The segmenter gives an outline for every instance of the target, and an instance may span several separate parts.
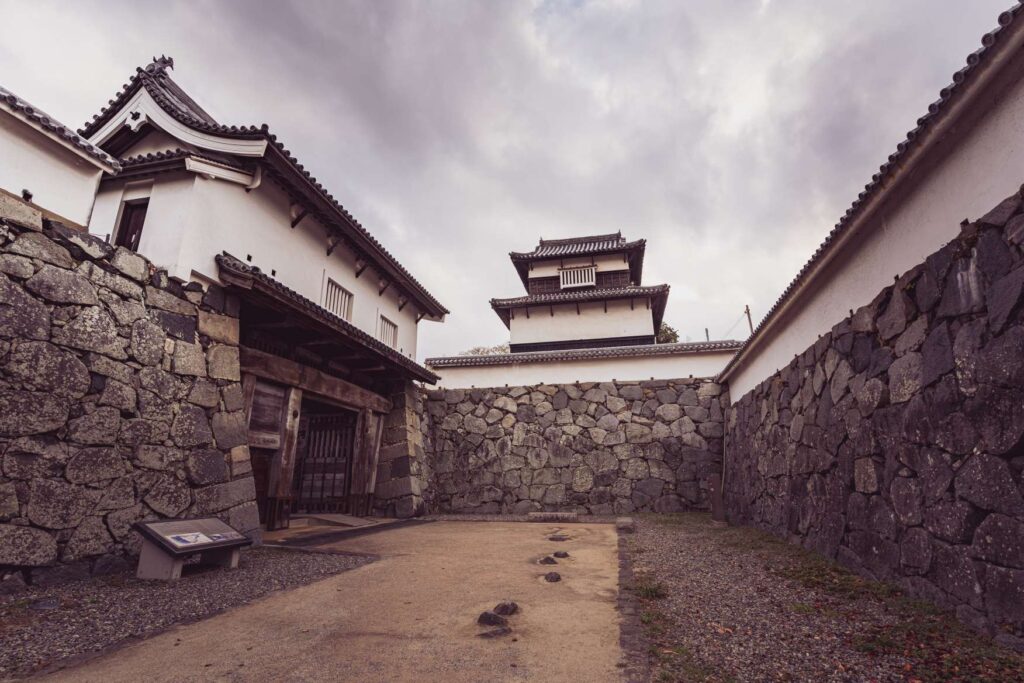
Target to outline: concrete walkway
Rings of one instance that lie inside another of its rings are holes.
[[[547,537],[560,527],[534,523],[440,522],[394,529],[331,543],[331,549],[380,555],[379,561],[308,586],[279,594],[192,625],[184,626],[47,678],[56,681],[360,681],[619,681],[619,618],[615,608],[618,579],[617,537],[612,525],[573,524],[560,528],[571,540],[552,543]],[[477,615],[506,597],[519,603],[522,612],[512,617],[513,634],[492,640],[478,638]],[[535,564],[537,559],[556,550],[567,550],[571,556],[550,567]],[[553,568],[564,577],[560,583],[546,583],[541,576]]]

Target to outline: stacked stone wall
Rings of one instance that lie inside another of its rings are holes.
[[[198,285],[173,280],[137,254],[54,224],[45,224],[25,206],[24,215],[0,220],[0,587],[13,588],[27,581],[39,584],[111,571],[125,565],[124,556],[138,552],[140,540],[130,526],[140,520],[217,515],[242,532],[258,536],[258,519],[248,451],[239,372],[237,302],[215,286],[204,292]]]
[[[783,369],[737,401],[728,411],[724,492],[729,521],[759,526],[838,560],[866,576],[898,582],[912,594],[955,609],[961,619],[1017,647],[1024,645],[1024,442],[1024,315],[1021,304],[1024,291],[1024,218],[1020,196],[1010,197],[978,222],[963,225],[959,236],[837,325]]]
[[[634,383],[614,382],[427,391],[421,424],[425,454],[422,472],[428,483],[424,502],[431,511],[467,513],[524,513],[543,510],[606,514],[651,511],[666,512],[708,508],[707,480],[721,468],[724,409],[729,400],[719,385],[710,380],[691,378]]]
[[[384,422],[375,480],[374,507],[377,514],[402,518],[420,515],[426,511],[425,501],[430,495],[427,483],[429,476],[429,464],[425,456],[424,439],[429,437],[422,428],[423,402],[423,393],[413,382],[407,382],[391,393],[392,409],[384,418]]]

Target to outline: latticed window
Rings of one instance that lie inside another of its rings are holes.
[[[324,298],[324,308],[347,321],[351,321],[353,306],[353,294],[332,279],[328,277]]]
[[[393,348],[397,348],[398,340],[398,325],[383,316],[380,316],[379,335],[379,340],[385,344]]]
[[[571,288],[593,286],[596,284],[596,266],[591,265],[583,267],[563,269],[559,271],[561,289]]]

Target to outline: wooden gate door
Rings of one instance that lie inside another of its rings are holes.
[[[336,413],[304,415],[299,423],[299,444],[294,487],[295,508],[298,512],[351,513],[349,503],[353,467],[357,414],[351,411],[340,411]]]

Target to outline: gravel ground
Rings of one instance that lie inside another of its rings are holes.
[[[29,675],[61,666],[131,639],[152,635],[173,625],[195,621],[246,603],[274,591],[288,589],[307,584],[370,562],[373,558],[364,556],[257,548],[242,553],[239,569],[232,571],[187,567],[181,580],[176,583],[146,582],[135,579],[133,574],[122,574],[69,583],[59,587],[31,590],[0,598],[0,680]]]
[[[640,600],[641,621],[646,629],[654,681],[997,681],[1024,680],[1024,657],[993,645],[989,640],[966,630],[946,614],[905,599],[889,586],[861,579],[833,564],[754,529],[715,526],[704,514],[640,515],[636,533],[625,542],[636,574],[632,588]]]

